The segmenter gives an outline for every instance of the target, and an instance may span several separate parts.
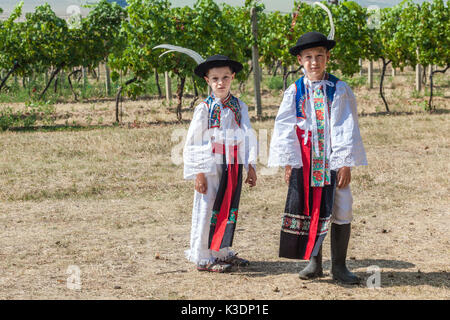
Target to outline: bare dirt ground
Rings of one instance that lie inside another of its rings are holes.
[[[325,240],[324,251],[325,278],[311,281],[300,280],[297,275],[306,262],[278,258],[278,241],[287,188],[280,174],[264,174],[264,152],[258,170],[258,185],[253,189],[244,186],[234,249],[252,262],[250,266],[225,274],[200,273],[183,257],[189,241],[193,191],[193,183],[182,179],[182,166],[172,161],[172,156],[180,153],[180,132],[188,127],[188,121],[179,124],[160,100],[123,102],[125,126],[112,126],[114,101],[56,105],[58,117],[54,125],[69,126],[63,130],[11,131],[0,133],[0,299],[448,299],[450,295],[449,179],[449,97],[448,76],[441,79],[440,95],[435,98],[437,112],[430,114],[422,111],[423,95],[411,98],[413,82],[399,76],[387,84],[386,91],[393,113],[385,114],[377,89],[355,88],[359,104],[360,124],[370,166],[353,170],[351,183],[354,196],[354,221],[348,255],[348,266],[364,280],[359,286],[345,286],[334,282],[329,275],[330,261],[329,236]],[[264,151],[264,140],[268,142],[281,95],[264,94],[264,120],[253,122]],[[373,275],[372,268],[380,268],[380,288],[370,289],[365,282]],[[82,129],[69,127],[73,124],[92,126]],[[192,111],[186,110],[183,117],[190,119]],[[252,105],[252,95],[243,97]]]

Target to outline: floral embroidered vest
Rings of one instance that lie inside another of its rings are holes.
[[[305,102],[310,97],[307,97],[304,82],[304,76],[295,82],[296,88],[297,89],[296,96],[296,105],[297,117],[306,118],[303,111]],[[336,85],[339,80],[338,78],[331,74],[327,74],[328,76],[327,80],[333,83],[334,85],[333,87],[327,86],[327,97],[329,112],[330,110],[332,101],[333,101],[336,89]]]
[[[209,128],[220,128],[220,116],[221,110],[220,105],[214,102],[215,98],[213,94],[206,99],[205,98],[204,103],[208,106],[209,114]],[[229,108],[234,114],[236,123],[240,126],[241,122],[241,108],[239,103],[239,99],[230,94],[229,94],[227,98],[222,102],[224,108]]]
[[[297,88],[296,101],[296,107],[297,117],[305,119],[304,106],[307,100],[311,99],[313,106],[316,120],[318,139],[318,146],[319,150],[315,150],[314,144],[312,146],[313,150],[311,160],[311,187],[322,187],[330,184],[330,172],[329,159],[326,157],[324,148],[325,142],[325,137],[324,133],[325,127],[325,111],[330,115],[332,101],[333,101],[336,90],[336,83],[340,80],[332,75],[328,75],[328,81],[332,82],[334,86],[326,85],[326,93],[324,93],[323,86],[317,87],[310,90],[312,97],[307,96],[307,91],[304,84],[304,77],[300,78],[296,83]],[[327,95],[327,107],[324,103],[325,94]]]
[[[312,89],[314,112],[316,113],[316,117],[318,140],[318,146],[319,150],[314,150],[315,147],[313,146],[311,170],[312,172],[311,186],[316,187],[322,187],[330,184],[330,178],[329,159],[326,158],[324,147],[325,143],[325,137],[324,133],[325,127],[325,116],[326,108],[324,102],[324,96],[323,87],[321,86],[320,88]]]

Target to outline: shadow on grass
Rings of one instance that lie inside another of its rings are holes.
[[[48,125],[28,127],[18,127],[8,128],[8,131],[17,132],[42,132],[65,131],[87,131],[101,129],[111,128],[117,126],[113,124],[106,124],[104,125],[93,125],[89,126],[73,125]]]
[[[445,271],[423,272],[416,268],[414,264],[406,261],[379,259],[364,259],[349,262],[349,268],[365,268],[367,269],[372,266],[376,266],[380,268],[380,273],[381,287],[421,286],[423,285],[427,285],[435,287],[448,288],[450,287],[450,279],[449,274]],[[354,272],[362,279],[362,283],[365,287],[368,279],[375,272],[368,270],[365,272]],[[401,270],[403,269],[411,269],[409,270]],[[385,270],[387,269],[394,269],[392,270]]]
[[[116,124],[115,123],[98,125],[63,125],[65,124],[57,125],[49,125],[26,127],[18,127],[8,128],[7,131],[18,132],[39,132],[72,131],[87,131],[105,129],[117,127],[129,129],[144,128],[148,127],[163,126],[179,125],[183,124],[185,125],[190,123],[190,120],[173,120],[169,121],[165,121],[135,122],[131,122]]]
[[[302,260],[293,260],[291,261],[252,261],[248,267],[238,269],[239,271],[248,275],[249,276],[261,276],[285,274],[293,274],[297,273],[305,267],[308,263],[308,261]],[[373,260],[365,259],[367,260],[348,260],[347,265],[351,268],[366,268],[370,266],[377,266],[382,269],[384,268],[395,269],[407,269],[415,267],[415,265],[409,262],[404,261],[379,259]],[[331,268],[331,260],[324,260],[323,263],[324,270]]]
[[[64,99],[59,99],[55,102],[64,104],[68,103],[87,104],[97,103],[110,102],[116,102],[116,96],[110,96],[106,97],[98,97],[80,98],[79,101]],[[149,101],[160,100],[164,102],[165,98],[161,98],[158,96],[147,95],[143,95],[133,99],[131,98],[126,97],[122,97],[122,102],[125,103],[131,101]]]
[[[396,111],[388,112],[384,111],[369,113],[360,113],[358,117],[376,117],[391,116],[393,117],[398,116],[419,115],[428,116],[448,114],[450,113],[450,109],[436,109],[431,112],[419,111]],[[251,118],[251,122],[258,121],[271,121],[276,119],[276,115],[269,115],[271,116],[265,115],[261,116],[259,119],[252,115],[252,111],[249,111]],[[267,107],[264,107],[264,112],[268,109],[277,110],[279,106],[271,106]]]
[[[358,285],[366,288],[368,279],[375,273],[368,268],[376,265],[380,271],[381,288],[386,287],[417,286],[427,285],[435,287],[446,288],[450,288],[450,279],[449,275],[446,271],[426,272],[422,272],[419,270],[401,270],[414,268],[415,264],[405,261],[397,260],[375,259],[365,259],[361,260],[349,260],[347,264],[350,270],[357,270],[362,268],[366,268],[367,272],[352,271],[361,278],[361,283]],[[264,277],[272,275],[292,274],[296,274],[307,265],[308,261],[251,261],[250,266],[243,268],[238,268],[232,273],[249,277]],[[323,261],[324,273],[324,277],[305,281],[314,282],[331,283],[346,287],[355,287],[352,285],[344,285],[332,279],[330,272],[331,264],[330,260]],[[389,271],[385,269],[394,269]]]
[[[250,277],[263,277],[271,275],[292,274],[298,273],[301,269],[302,262],[296,261],[250,261],[250,265],[246,267],[237,268],[233,272],[244,275]]]
[[[369,113],[361,113],[360,112],[359,117],[369,117],[390,116],[395,116],[416,115],[437,115],[448,114],[450,113],[450,109],[437,109],[430,112],[426,111],[394,111],[388,112],[384,111]]]
[[[186,124],[190,124],[191,120],[192,119],[184,119],[180,120],[162,121],[155,121],[145,122],[145,125],[151,126],[160,125],[173,125]]]
[[[177,120],[141,122],[129,122],[117,124],[113,123],[109,124],[95,125],[63,125],[65,124],[57,125],[48,125],[28,127],[15,127],[7,129],[8,131],[19,132],[41,132],[64,131],[86,131],[110,128],[116,127],[120,127],[129,129],[151,127],[156,126],[187,125],[191,123],[191,119],[182,119],[181,121]],[[448,114],[450,113],[450,109],[437,109],[430,113],[420,112],[383,112],[365,113],[359,114],[359,117],[370,117],[393,116],[416,115],[416,114],[429,115],[437,115]],[[260,121],[264,122],[267,121],[274,121],[277,115],[266,116],[268,115],[262,115],[259,119],[254,116],[251,116],[251,122]],[[279,108],[276,106],[271,106],[268,108]]]
[[[389,271],[385,272],[381,271],[379,287],[380,289],[390,287],[403,287],[426,286],[432,286],[437,288],[450,289],[449,277],[448,273],[443,271],[441,272],[420,272],[420,273],[412,271],[393,272]],[[359,287],[372,287],[374,284],[372,279],[368,277],[373,277],[373,273],[354,272],[361,280]],[[356,285],[350,285],[344,284],[332,279],[332,278],[328,271],[328,275],[320,279],[308,280],[320,283],[329,283],[348,288],[354,287]]]

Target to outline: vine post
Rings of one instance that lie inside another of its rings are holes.
[[[368,66],[368,81],[369,89],[373,89],[373,62],[374,61],[370,60]]]
[[[261,102],[261,98],[260,79],[261,81],[259,62],[259,56],[257,42],[257,10],[254,6],[251,9],[251,16],[253,40],[252,51],[252,60],[254,76],[254,86],[256,105],[255,104],[256,117],[260,119],[262,112]]]
[[[110,69],[107,63],[105,63],[105,75],[106,79],[105,83],[106,87],[106,92],[107,96],[110,96],[111,94],[111,82]]]
[[[359,75],[362,76],[363,72],[363,59],[361,58],[359,58],[359,69],[360,67],[359,71]]]
[[[172,97],[171,79],[168,72],[166,70],[165,73],[165,82],[166,100],[169,107],[171,105]]]
[[[422,73],[421,66],[418,62],[418,64],[416,64],[416,71],[415,75],[416,75],[415,79],[415,83],[416,91],[419,92],[421,91],[422,83],[421,79]],[[419,60],[419,47],[418,49],[417,47],[416,52],[418,58]]]

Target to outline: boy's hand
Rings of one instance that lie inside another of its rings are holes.
[[[289,183],[292,171],[292,167],[289,165],[288,164],[285,168],[285,181],[288,185]]]
[[[256,182],[257,178],[255,169],[250,165],[249,166],[247,176],[247,180],[246,178],[245,183],[249,184],[251,186],[249,187],[253,187],[256,186]]]
[[[195,190],[200,193],[202,194],[206,194],[207,192],[207,180],[204,174],[205,173],[199,173],[198,175],[197,173],[195,184]]]
[[[343,188],[347,187],[350,183],[351,179],[351,172],[350,167],[342,167],[338,170],[337,177],[337,187],[339,188]]]

